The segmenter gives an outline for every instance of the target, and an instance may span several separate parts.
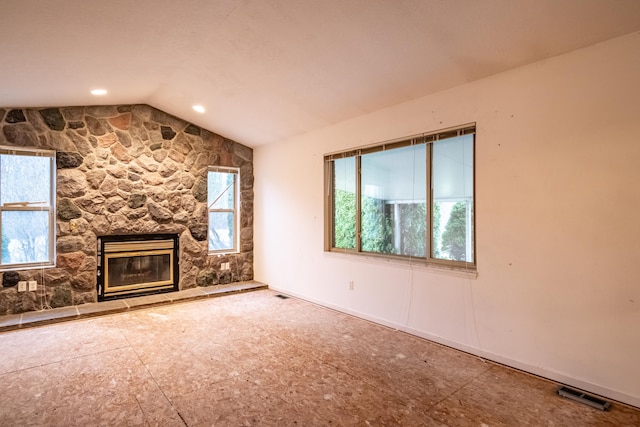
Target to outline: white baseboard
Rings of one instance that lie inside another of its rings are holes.
[[[317,300],[286,290],[269,285],[269,289],[285,294],[325,307],[388,327],[414,335],[436,343],[498,363],[513,368],[594,394],[629,405],[640,408],[640,397],[633,396],[595,384],[568,376],[550,369],[532,365],[473,347],[444,338],[436,335],[413,329],[403,325],[343,307]]]

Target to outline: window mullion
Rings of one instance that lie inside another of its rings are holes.
[[[429,142],[426,146],[425,154],[426,170],[426,202],[428,207],[427,212],[428,212],[426,220],[427,221],[426,234],[425,258],[428,260],[432,260],[432,249],[434,244],[433,239],[433,228],[434,224],[433,217],[433,190],[432,167],[431,160],[432,162],[432,150],[433,144]]]
[[[355,158],[356,164],[355,171],[356,169],[356,196],[355,194],[356,202],[356,237],[355,248],[356,252],[362,252],[361,241],[361,177],[361,156],[357,155]]]

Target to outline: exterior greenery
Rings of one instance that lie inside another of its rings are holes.
[[[458,202],[453,207],[448,221],[442,236],[442,251],[447,253],[451,259],[465,261],[466,237],[466,203],[462,202]]]

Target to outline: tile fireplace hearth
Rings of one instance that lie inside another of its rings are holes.
[[[97,277],[98,297],[99,301],[156,293],[177,291],[179,280],[178,253],[178,236],[174,234],[151,234],[147,235],[124,235],[102,236],[98,238],[98,260]]]

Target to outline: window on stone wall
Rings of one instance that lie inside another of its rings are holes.
[[[474,156],[475,124],[458,128],[420,135],[325,156],[326,174],[326,228],[325,249],[329,251],[389,257],[469,269],[475,269],[474,212]]]
[[[239,235],[238,231],[239,217],[239,168],[210,167],[208,171],[208,243],[209,253],[235,253],[239,251]]]
[[[55,151],[19,149],[10,147],[0,147],[0,269],[39,267],[54,264],[55,250],[55,220],[54,216],[55,192]]]

